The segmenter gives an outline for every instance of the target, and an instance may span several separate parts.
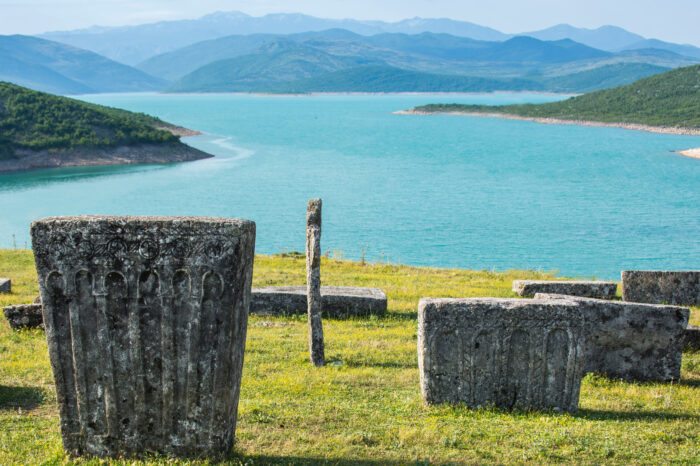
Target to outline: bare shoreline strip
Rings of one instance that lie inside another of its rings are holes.
[[[529,117],[511,114],[471,112],[430,112],[418,111],[414,109],[395,111],[394,114],[415,115],[432,115],[441,114],[462,115],[482,117],[495,117],[514,120],[530,121],[544,124],[567,125],[573,125],[597,127],[612,127],[625,129],[667,134],[700,136],[700,129],[687,128],[681,127],[672,127],[654,126],[632,123],[617,123],[601,122],[582,120],[569,120],[553,118],[535,117]],[[700,148],[677,151],[677,153],[684,156],[700,159]]]

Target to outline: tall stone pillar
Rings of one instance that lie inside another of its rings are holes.
[[[323,331],[321,315],[322,309],[320,264],[321,260],[321,248],[320,244],[321,234],[322,199],[311,199],[308,204],[307,211],[306,254],[307,288],[307,300],[309,335],[309,348],[311,361],[316,366],[321,366],[325,364]]]

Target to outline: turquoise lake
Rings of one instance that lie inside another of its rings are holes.
[[[50,215],[87,214],[145,214],[243,217],[257,222],[256,252],[266,254],[305,249],[305,205],[310,197],[323,197],[323,250],[338,258],[359,259],[366,250],[366,260],[432,266],[503,270],[515,268],[555,270],[561,275],[618,279],[622,269],[700,269],[700,160],[678,156],[671,151],[700,146],[700,137],[655,134],[621,129],[542,124],[482,117],[397,115],[392,112],[431,102],[500,103],[556,101],[562,96],[505,93],[477,95],[344,95],[294,96],[120,94],[80,96],[84,100],[150,114],[206,134],[183,140],[217,157],[187,164],[55,169],[0,176],[0,248],[29,246],[29,222]]]

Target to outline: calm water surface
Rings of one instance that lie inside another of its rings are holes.
[[[430,102],[499,103],[550,101],[561,97],[525,94],[458,95],[347,95],[288,97],[214,95],[113,94],[84,96],[84,100],[156,115],[165,120],[202,131],[205,135],[185,139],[186,143],[214,154],[217,158],[186,164],[145,166],[55,169],[0,176],[0,247],[25,246],[31,221],[49,215],[88,214],[147,214],[229,216],[253,219],[258,225],[256,252],[267,253],[304,249],[305,209],[309,197],[324,198],[323,250],[356,260],[366,248],[368,259],[420,265],[501,270],[515,268],[554,270],[573,276],[618,279],[621,268],[700,269],[700,160],[677,156],[670,151],[700,146],[700,137],[664,135],[616,129],[549,125],[480,117],[395,115],[391,112]]]

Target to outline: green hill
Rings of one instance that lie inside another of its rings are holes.
[[[538,118],[554,118],[564,120],[643,124],[642,125],[700,129],[700,64],[681,68],[639,80],[629,85],[593,92],[555,103],[496,106],[445,104],[432,104],[413,108],[418,112],[436,113],[445,112],[496,113]]]
[[[109,162],[109,150],[127,147],[149,147],[154,160],[159,147],[172,153],[172,160],[164,153],[164,161],[179,161],[180,156],[189,153],[192,159],[206,157],[207,155],[182,144],[173,132],[176,127],[153,117],[105,107],[27,89],[10,83],[0,82],[0,172],[53,166],[105,164]],[[128,152],[120,151],[120,163],[134,163],[143,159],[130,160]],[[84,151],[95,153],[94,160],[90,160],[90,155]],[[23,162],[31,161],[30,166],[24,167]],[[80,160],[74,158],[79,152]],[[94,163],[99,159],[104,163]]]

